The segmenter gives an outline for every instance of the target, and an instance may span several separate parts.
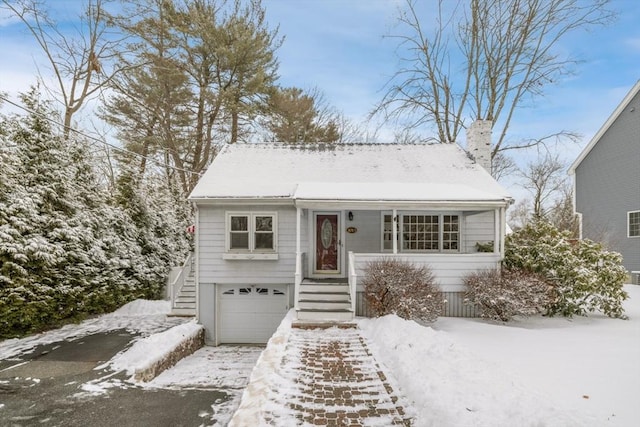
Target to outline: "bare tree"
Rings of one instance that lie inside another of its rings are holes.
[[[579,223],[577,215],[574,212],[573,199],[573,187],[569,180],[565,180],[558,191],[558,197],[551,207],[549,213],[549,221],[553,224],[560,230],[565,230],[570,231],[573,237],[576,238],[579,236]]]
[[[508,222],[511,228],[515,231],[520,229],[527,225],[531,217],[530,200],[525,198],[517,202],[513,207],[509,208],[508,213]]]
[[[502,151],[495,153],[492,159],[491,166],[491,174],[496,180],[500,180],[503,177],[505,177],[517,171],[517,166],[514,160]]]
[[[431,22],[419,14],[416,0],[406,0],[405,8],[399,11],[399,33],[389,36],[397,39],[401,66],[388,83],[386,94],[372,114],[382,113],[386,119],[407,119],[405,125],[411,128],[430,126],[435,128],[438,142],[454,143],[467,123],[479,119],[492,120],[494,137],[493,158],[499,151],[535,146],[548,137],[523,141],[510,140],[507,133],[515,111],[533,98],[543,95],[546,88],[562,76],[572,72],[572,68],[579,61],[558,49],[561,40],[573,32],[609,22],[614,15],[605,8],[609,0],[470,0],[468,6],[462,2],[453,3],[439,0]],[[561,130],[555,135],[561,138],[567,133]]]
[[[73,117],[87,101],[105,86],[121,69],[118,64],[111,61],[115,54],[115,47],[120,45],[120,40],[107,33],[104,5],[107,1],[99,0],[89,0],[81,16],[77,36],[71,36],[62,31],[55,20],[48,15],[44,1],[34,0],[1,0],[4,5],[23,22],[43,51],[52,69],[57,86],[56,88],[48,88],[64,106],[64,137],[69,138]]]
[[[540,218],[547,217],[555,197],[557,197],[563,188],[567,179],[565,171],[565,165],[559,160],[558,155],[552,156],[548,154],[536,161],[528,163],[526,169],[520,171],[519,174],[523,180],[522,187],[532,195],[532,214],[534,218]]]

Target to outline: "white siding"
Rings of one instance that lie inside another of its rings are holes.
[[[380,211],[351,211],[353,214],[353,221],[348,220],[348,210],[345,219],[345,229],[349,227],[356,227],[357,233],[346,233],[345,240],[345,248],[347,252],[375,252],[381,250],[382,235],[381,224],[382,219]]]
[[[355,254],[356,264],[356,273],[359,278],[364,276],[364,271],[368,262],[391,257],[418,265],[428,265],[432,270],[443,291],[448,292],[456,292],[464,290],[463,279],[467,274],[481,270],[494,269],[499,268],[500,256],[492,253],[478,253],[474,254],[400,254],[396,255],[386,254]]]
[[[484,211],[482,212],[468,212],[464,214],[463,240],[464,242],[463,251],[467,253],[472,253],[477,252],[476,245],[477,242],[486,243],[494,240],[495,236],[494,229],[495,231],[494,211]]]
[[[205,328],[205,343],[208,345],[216,345],[215,334],[215,312],[214,310],[215,304],[216,286],[210,283],[200,283],[199,286],[198,297],[197,301],[199,306],[198,315],[198,323],[202,324]]]
[[[262,283],[281,284],[293,282],[295,270],[296,228],[296,211],[294,207],[272,206],[258,206],[254,207],[236,206],[199,206],[199,226],[198,235],[199,249],[198,256],[199,282],[206,283],[244,284]],[[224,260],[223,255],[225,251],[225,215],[226,211],[247,212],[278,212],[277,236],[278,260]],[[306,247],[306,239],[303,239],[303,248]],[[306,236],[306,230],[301,236]]]

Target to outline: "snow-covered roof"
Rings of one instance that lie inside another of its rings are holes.
[[[640,91],[640,80],[638,80],[618,106],[612,113],[607,120],[589,142],[577,158],[569,168],[568,172],[572,175],[580,164],[587,156],[593,148],[620,115],[627,107],[632,100]]]
[[[196,201],[226,199],[285,199],[298,200],[432,202],[463,201],[488,202],[505,201],[511,198],[508,192],[491,177],[489,173],[476,163],[457,144],[328,144],[295,146],[283,144],[233,144],[225,146],[214,160],[191,194],[190,199]]]

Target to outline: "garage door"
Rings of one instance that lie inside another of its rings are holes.
[[[219,314],[218,318],[219,324],[219,343],[266,343],[275,331],[287,312],[288,304],[286,285],[221,285],[219,291]]]

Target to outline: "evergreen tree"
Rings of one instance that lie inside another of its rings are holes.
[[[56,116],[50,106],[41,100],[36,89],[21,97],[28,113],[23,116],[0,117],[0,253],[0,338],[48,328],[89,314],[110,311],[135,298],[159,298],[170,267],[181,263],[188,250],[188,242],[184,228],[188,218],[188,211],[175,209],[176,204],[170,202],[163,181],[142,185],[135,181],[127,182],[126,174],[121,175],[119,188],[114,198],[100,185],[91,163],[91,155],[85,142],[75,137],[65,138],[63,132],[56,132],[48,119]]]

